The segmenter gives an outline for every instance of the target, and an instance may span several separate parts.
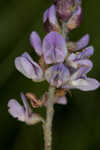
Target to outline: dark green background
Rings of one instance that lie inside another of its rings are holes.
[[[42,17],[44,10],[50,6],[51,0],[0,0],[0,150],[37,150],[43,150],[43,146],[42,129],[40,124],[33,126],[28,126],[23,123],[19,122],[14,119],[8,114],[7,105],[9,98],[16,98],[21,102],[19,95],[21,91],[27,92],[30,91],[36,93],[39,97],[47,88],[47,83],[39,84],[34,83],[23,76],[18,72],[16,70],[14,66],[14,61],[15,57],[20,55],[22,52],[27,51],[34,56],[37,60],[35,53],[32,49],[29,42],[29,35],[32,30],[37,30],[43,39],[43,37],[45,34],[42,23]],[[68,96],[68,105],[64,106],[55,105],[55,113],[53,125],[53,149],[58,150],[100,150],[100,89],[92,92],[87,92],[73,91],[73,97]],[[95,47],[95,53],[92,59],[94,63],[94,69],[88,74],[92,77],[94,77],[100,81],[100,0],[83,0],[83,22],[79,28],[71,33],[70,36],[73,40],[77,40],[86,33],[90,33],[91,39],[90,43]],[[41,113],[44,113],[45,109],[41,109]]]

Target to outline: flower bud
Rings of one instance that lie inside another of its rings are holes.
[[[75,29],[79,26],[80,26],[82,18],[82,8],[79,6],[78,6],[71,17],[67,23],[66,27],[67,25],[67,30],[71,31],[71,30]]]
[[[73,8],[75,4],[74,0],[56,0],[56,9],[58,13],[59,18],[63,21],[67,21],[72,14],[73,10]]]

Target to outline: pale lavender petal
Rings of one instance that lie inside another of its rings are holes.
[[[21,56],[25,58],[31,62],[32,64],[33,60],[32,57],[26,52],[24,52]]]
[[[57,25],[58,24],[56,16],[56,9],[55,5],[52,5],[49,9],[49,22],[55,25]]]
[[[92,69],[93,65],[93,63],[88,59],[84,57],[86,56],[83,56],[85,59],[82,59],[82,57],[79,52],[79,54],[77,54],[71,53],[73,54],[69,55],[68,59],[66,61],[69,66],[75,68],[73,69],[77,69],[81,67],[86,67],[87,68],[87,72],[88,72]]]
[[[87,46],[89,42],[90,38],[89,34],[87,34],[83,36],[76,44],[76,50],[80,50]]]
[[[46,64],[50,64],[54,63],[63,62],[67,54],[67,50],[66,43],[64,39],[59,33],[55,32],[51,32],[44,38],[43,45],[43,51],[44,59]]]
[[[23,102],[25,110],[26,115],[29,116],[32,114],[32,111],[30,107],[24,94],[21,92],[21,98]]]
[[[69,72],[67,68],[61,63],[56,65],[55,65],[46,70],[45,77],[48,82],[52,85],[57,87],[61,87],[69,78]]]
[[[26,60],[24,57],[17,57],[15,60],[15,65],[17,70],[23,74],[25,76],[30,79],[31,79],[31,74],[33,69],[32,65],[29,65],[31,64],[27,61]],[[22,64],[22,60],[23,58],[26,62],[26,65],[24,67]],[[26,68],[27,67],[29,68]],[[26,70],[27,70],[27,71],[26,72]]]
[[[49,9],[48,9],[44,12],[43,17],[43,23],[45,23],[47,21],[48,17],[48,15]]]
[[[42,45],[41,40],[39,36],[36,32],[32,32],[30,36],[30,42],[32,46],[38,55],[41,56],[42,54]]]
[[[23,95],[25,94],[21,93],[21,97],[25,107],[22,107],[16,100],[12,99],[8,102],[8,107],[9,107],[8,111],[13,117],[18,119],[19,120],[24,122],[29,125],[32,125],[37,123],[41,121],[43,122],[43,118],[39,115],[35,113],[32,113],[32,112],[31,108],[30,108],[25,96]]]
[[[86,78],[88,79],[83,79],[73,80],[71,84],[72,86],[72,88],[76,88],[81,90],[84,91],[91,91],[96,89],[99,88],[100,85],[100,81],[99,83],[96,79],[90,78]]]
[[[93,46],[88,46],[90,47],[85,48],[83,51],[76,55],[75,61],[76,60],[83,59],[87,59],[89,57],[93,55],[94,51],[94,50]]]
[[[28,78],[33,80],[34,81],[41,81],[43,76],[43,74],[42,70],[38,64],[34,62],[27,52],[26,52],[21,56],[16,58],[15,61],[15,65],[18,71],[20,72]]]
[[[71,75],[70,80],[74,80],[84,77],[84,76],[87,72],[87,68],[86,67],[82,67],[80,68],[76,71],[76,72]]]
[[[84,60],[79,60],[74,62],[78,68],[83,67],[87,68],[86,69],[86,72],[84,73],[88,73],[93,67],[93,63],[88,59],[82,59]]]
[[[8,103],[8,107],[9,107],[8,111],[13,117],[19,119],[17,120],[24,121],[25,119],[25,111],[23,107],[14,99],[11,99]]]
[[[60,32],[60,29],[59,24],[57,20],[56,13],[56,9],[55,5],[51,5],[51,7],[47,9],[44,13],[43,17],[44,27],[45,25],[45,30],[48,32],[55,31]]]
[[[90,46],[86,48],[81,52],[80,52],[77,54],[78,53],[74,54],[76,53],[71,53],[68,58],[69,61],[74,61],[82,59],[86,59],[91,56],[93,55],[94,51],[94,50],[93,46]]]
[[[59,104],[66,105],[67,104],[67,100],[66,96],[59,96],[58,98],[57,96],[56,103]]]

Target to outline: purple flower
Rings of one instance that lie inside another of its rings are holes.
[[[44,38],[43,43],[43,51],[44,59],[46,63],[46,64],[50,64],[55,63],[63,62],[67,54],[67,47],[66,43],[64,39],[59,33],[55,32],[51,32]]]
[[[43,41],[43,44],[41,45],[40,39],[36,32],[34,33],[33,31],[30,37],[30,40],[32,45],[37,53],[37,54],[42,55],[44,56],[44,60],[46,64],[51,64],[56,63],[63,62],[65,58],[67,55],[67,47],[66,42],[62,36],[57,32],[51,32],[46,35]]]
[[[88,58],[82,59],[82,54],[79,60],[79,57],[77,57],[77,55],[74,54],[71,54],[68,59],[67,61],[67,65],[77,70],[78,68],[83,67],[87,68],[87,72],[89,72],[92,69],[93,66],[93,63]],[[78,55],[80,55],[79,53]],[[77,59],[78,58],[78,59]]]
[[[81,52],[77,53],[71,53],[66,60],[67,64],[71,67],[75,68],[76,69],[80,67],[84,66],[91,69],[88,70],[90,71],[92,69],[93,65],[92,62],[87,58],[90,57],[92,54],[93,56],[94,50],[95,49],[91,46],[90,46],[86,48]]]
[[[8,103],[8,107],[9,107],[8,111],[13,117],[18,119],[20,121],[24,122],[29,125],[32,125],[37,123],[41,121],[43,121],[41,117],[37,114],[36,113],[32,113],[32,111],[26,99],[26,98],[22,92],[21,94],[21,98],[23,102],[24,106],[21,106],[15,99],[11,99]]]
[[[72,52],[75,52],[84,48],[87,46],[90,40],[90,38],[89,34],[85,34],[79,41],[75,42],[68,42],[68,50]]]
[[[69,78],[70,75],[68,69],[64,66],[65,65],[61,63],[56,65],[55,65],[46,70],[45,77],[48,82],[53,86],[56,86],[57,88],[60,87],[65,83],[66,83],[66,82]]]
[[[92,78],[88,78],[87,75],[88,72],[92,69],[93,65],[93,64],[89,59],[89,57],[93,55],[94,51],[94,48],[91,46],[88,47],[84,49],[83,50],[82,52],[78,52],[78,54],[76,50],[77,50],[79,50],[83,48],[88,44],[89,40],[89,36],[88,34],[84,36],[79,40],[79,41],[75,43],[76,47],[76,49],[74,47],[73,52],[74,53],[69,54],[69,55],[66,59],[66,64],[69,69],[70,73],[70,76],[69,81],[68,79],[66,83],[63,87],[63,88],[74,89],[74,88],[79,89],[83,91],[88,91],[97,89],[100,85],[100,83],[96,80]],[[76,53],[74,52],[76,51]]]
[[[89,34],[85,34],[80,40],[76,42],[76,50],[80,50],[87,46],[90,40],[90,38]]]
[[[43,22],[45,26],[46,31],[48,32],[52,31],[56,31],[59,32],[60,30],[60,29],[56,16],[56,9],[55,5],[53,5],[45,11],[43,17]]]
[[[85,50],[79,53],[74,53],[70,54],[66,61],[67,65],[69,66],[71,75],[73,76],[73,75],[78,78],[86,77],[86,74],[92,69],[93,65],[93,63],[87,58],[92,55],[93,55],[94,50],[92,46],[89,47],[85,49],[83,49]]]
[[[100,84],[97,80],[92,78],[88,78],[87,76],[83,77],[81,77],[85,74],[84,69],[85,71],[84,67],[82,71],[82,67],[81,70],[79,70],[73,74],[63,87],[64,88],[75,89],[79,89],[83,91],[91,91],[97,89],[100,85]],[[82,73],[84,74],[81,74]]]
[[[43,74],[42,70],[38,64],[32,60],[32,59],[26,51],[25,53],[24,53],[20,56],[15,59],[15,63],[16,69],[20,72],[25,76],[30,79],[32,79],[34,81],[39,81],[43,80]]]
[[[94,51],[94,50],[93,46],[90,46],[86,48],[81,52],[77,54],[75,60],[83,59],[87,59],[89,57],[93,55]]]
[[[71,67],[69,67],[70,69],[69,68],[70,72],[70,75],[71,73],[69,80],[67,80],[66,84],[62,87],[64,88],[73,89],[77,88],[75,89],[79,89],[83,91],[89,91],[97,89],[100,85],[100,84],[96,79],[90,78],[87,77],[87,73],[92,69],[93,65],[92,62],[87,58],[93,54],[93,47],[88,47],[88,48],[84,50],[84,51],[77,54],[73,54],[73,53],[69,56],[68,61],[70,62],[67,62],[67,65]]]

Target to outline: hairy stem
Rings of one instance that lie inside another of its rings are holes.
[[[54,107],[54,100],[55,88],[54,87],[50,87],[49,89],[49,93],[48,97],[49,95],[47,106],[47,110],[46,121],[44,125],[44,138],[45,146],[45,150],[51,150],[52,148],[52,123],[54,112],[53,105]]]

